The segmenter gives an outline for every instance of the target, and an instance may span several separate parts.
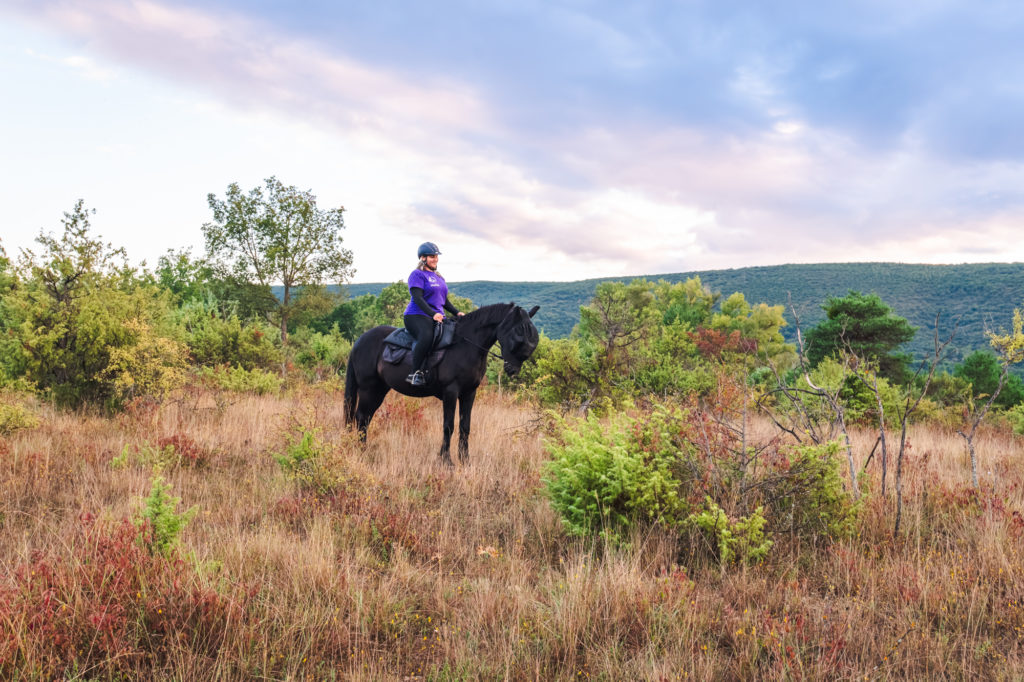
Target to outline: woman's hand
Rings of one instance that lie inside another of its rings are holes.
[[[439,323],[443,322],[444,318],[443,314],[441,313],[435,313],[433,317],[434,321]]]
[[[465,313],[460,311],[460,312],[457,313],[457,317],[464,317],[465,315]]]

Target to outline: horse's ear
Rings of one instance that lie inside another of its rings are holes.
[[[539,305],[535,305],[528,313],[528,315],[531,319],[536,313],[540,307]]]

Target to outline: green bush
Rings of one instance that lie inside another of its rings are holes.
[[[861,506],[859,502],[854,502],[846,491],[839,471],[845,465],[838,440],[820,445],[795,447],[788,456],[784,454],[779,466],[786,475],[777,479],[766,495],[775,530],[805,536],[823,535],[831,537],[849,537],[855,533],[857,520]]]
[[[687,517],[686,524],[702,534],[707,547],[711,548],[720,564],[741,563],[753,564],[763,561],[774,543],[765,537],[764,530],[768,520],[763,516],[763,507],[759,507],[749,516],[731,520],[721,508],[708,496],[705,500],[705,507]]]
[[[180,499],[169,495],[170,488],[159,474],[151,480],[151,492],[144,502],[144,508],[135,521],[140,530],[140,537],[151,554],[157,554],[168,557],[178,544],[182,530],[196,514],[198,507],[194,506],[182,513],[176,511]]]
[[[746,383],[720,377],[714,405],[693,402],[686,408],[658,405],[636,417],[621,415],[601,421],[596,416],[570,421],[554,416],[555,436],[544,444],[553,459],[546,465],[543,478],[545,490],[568,532],[580,536],[600,536],[621,544],[634,527],[651,524],[679,533],[701,532],[716,559],[722,563],[762,561],[772,546],[766,535],[784,533],[796,539],[845,537],[855,532],[860,507],[844,488],[839,444],[791,446],[772,441],[757,443],[744,432],[742,415],[732,424],[728,416],[740,412],[730,401],[742,403]]]
[[[35,428],[40,424],[39,418],[22,402],[18,400],[13,396],[0,394],[0,436],[8,436],[19,430]]]
[[[295,358],[298,365],[309,373],[313,379],[320,380],[341,374],[345,367],[353,343],[345,338],[335,325],[326,333],[300,329],[290,337],[290,343],[297,347]]]
[[[229,391],[244,393],[254,393],[258,395],[273,394],[280,392],[284,379],[277,374],[258,369],[247,370],[239,366],[235,367],[222,366],[214,368],[201,368],[197,374],[200,378],[218,388]]]
[[[288,479],[294,482],[301,488],[319,495],[328,495],[352,478],[341,452],[325,443],[316,429],[300,428],[295,435],[293,440],[287,444],[282,453],[273,454],[274,458]]]
[[[175,320],[181,330],[182,337],[194,364],[205,367],[214,367],[222,365],[238,366],[247,370],[258,369],[268,369],[280,365],[283,357],[280,347],[279,331],[267,323],[256,320],[244,322],[235,314],[222,314],[216,301],[207,299],[202,301],[191,301],[182,306],[175,315]]]
[[[1014,433],[1020,435],[1024,435],[1024,404],[1018,404],[1004,412],[1004,416]]]
[[[593,416],[569,424],[555,416],[559,434],[545,445],[552,458],[545,468],[544,481],[547,493],[569,533],[580,536],[599,535],[615,543],[624,541],[630,529],[638,522],[651,522],[669,527],[677,526],[687,515],[690,507],[679,494],[679,483],[670,472],[680,456],[669,430],[669,421],[672,416],[665,408],[659,408],[644,422],[622,415],[604,425]]]
[[[171,305],[170,294],[150,284],[120,261],[126,254],[89,236],[88,213],[79,201],[73,213],[65,214],[64,233],[59,238],[43,234],[36,239],[42,247],[41,253],[26,252],[19,265],[16,281],[0,293],[0,373],[10,380],[28,381],[61,406],[77,407],[89,403],[99,403],[115,409],[131,398],[142,394],[159,396],[178,386],[183,378],[184,354],[176,339],[170,319]]]

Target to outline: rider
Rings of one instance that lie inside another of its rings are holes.
[[[404,325],[414,338],[412,366],[414,370],[406,379],[412,385],[421,386],[426,384],[423,366],[433,341],[434,323],[441,323],[444,318],[442,308],[461,318],[464,314],[453,306],[448,299],[448,290],[446,282],[437,271],[438,258],[440,252],[436,244],[428,241],[419,246],[418,253],[419,262],[417,268],[409,275],[408,282],[411,298],[404,314]]]

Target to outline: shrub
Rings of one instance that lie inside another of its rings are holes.
[[[840,472],[844,464],[838,440],[826,444],[794,447],[790,453],[781,453],[773,464],[774,471],[781,475],[765,491],[765,499],[770,508],[774,530],[806,536],[823,535],[831,537],[847,537],[854,534],[861,504],[853,501],[845,490]]]
[[[175,318],[194,363],[203,367],[215,367],[223,365],[237,366],[249,370],[260,368],[266,369],[279,365],[282,360],[278,331],[266,323],[256,320],[245,322],[236,314],[223,312],[215,300],[188,302],[176,313]]]
[[[201,368],[197,374],[200,378],[218,388],[229,391],[254,393],[260,395],[278,393],[281,389],[283,380],[279,375],[259,369],[247,370],[240,366],[232,367],[223,366],[215,368]]]
[[[673,527],[685,518],[689,506],[679,494],[679,484],[670,471],[680,455],[668,428],[671,413],[660,407],[644,422],[624,416],[613,419],[605,428],[594,416],[569,424],[556,417],[559,432],[557,438],[545,444],[553,459],[546,467],[543,481],[553,504],[569,533],[582,536],[596,534],[614,542],[622,542],[630,529],[640,520]]]
[[[336,326],[326,333],[311,331],[301,330],[290,337],[290,342],[300,347],[295,357],[299,366],[306,370],[315,380],[319,381],[329,377],[338,376],[346,365],[352,343],[341,334]]]
[[[1018,404],[1004,412],[1005,419],[1006,419],[1014,433],[1020,435],[1024,435],[1024,404]]]
[[[351,478],[347,464],[340,450],[324,443],[316,429],[300,427],[291,442],[286,445],[283,452],[272,455],[288,479],[294,482],[302,489],[318,495],[328,495],[334,492]]]
[[[706,545],[712,548],[718,561],[724,565],[732,563],[757,563],[764,560],[774,543],[765,537],[764,530],[767,520],[763,515],[763,507],[758,507],[751,515],[734,520],[729,519],[723,510],[708,496],[705,500],[705,507],[687,517],[686,524],[700,532],[704,537]]]
[[[13,396],[0,394],[0,436],[8,436],[19,430],[35,428],[40,424],[38,417],[23,403]]]
[[[183,365],[183,355],[174,338],[169,316],[172,307],[169,293],[149,284],[123,262],[127,257],[122,249],[115,249],[89,235],[89,213],[79,201],[72,213],[65,213],[64,233],[59,237],[42,234],[36,239],[42,248],[39,254],[26,250],[20,263],[17,281],[0,292],[0,374],[29,382],[63,406],[77,407],[87,403],[103,403],[116,409],[130,396],[150,391],[163,393],[178,381]]]
[[[207,454],[204,450],[188,437],[180,435],[160,438],[155,446],[148,443],[140,445],[126,444],[122,449],[121,453],[111,460],[111,468],[118,469],[133,465],[152,467],[155,470],[165,470],[180,466],[200,466],[206,463]]]
[[[194,506],[182,513],[175,511],[181,499],[169,495],[170,487],[158,473],[151,481],[151,492],[144,502],[144,508],[136,521],[144,545],[149,549],[150,553],[168,557],[178,544],[181,532],[197,512],[198,507]]]
[[[677,532],[701,532],[721,563],[761,561],[772,546],[763,533],[786,533],[796,538],[842,537],[854,533],[859,507],[844,490],[838,443],[815,446],[781,446],[774,440],[757,444],[745,434],[740,410],[733,403],[741,401],[745,385],[720,377],[716,395],[705,407],[694,403],[685,408],[657,405],[648,413],[635,417],[621,415],[602,422],[594,416],[568,423],[555,416],[556,436],[545,444],[552,457],[544,472],[544,486],[567,531],[578,536],[598,535],[620,543],[631,529],[641,524],[655,524]]]

